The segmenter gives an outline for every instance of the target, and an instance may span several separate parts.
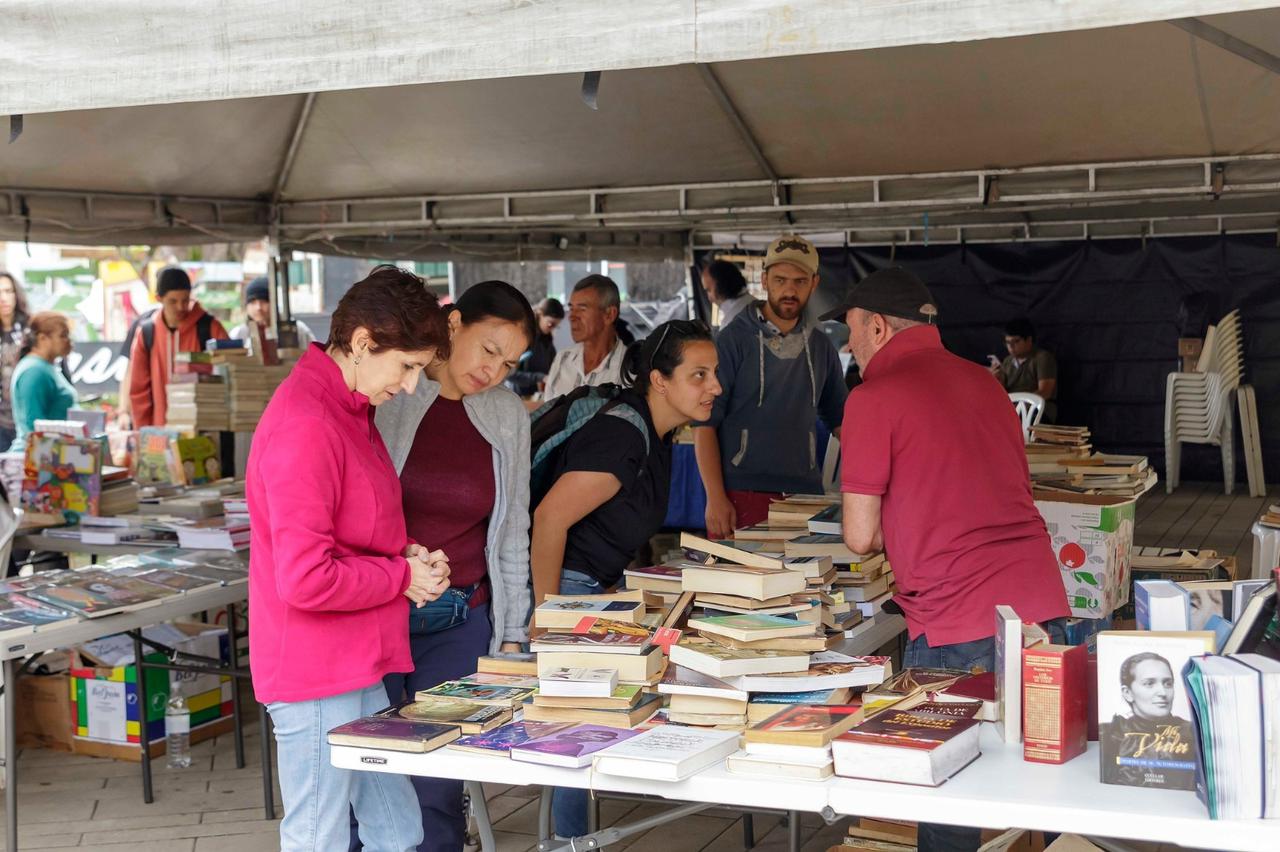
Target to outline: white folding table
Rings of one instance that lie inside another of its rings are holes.
[[[646,822],[642,829],[720,805],[749,810],[815,812],[831,823],[846,816],[921,821],[989,828],[1070,832],[1088,836],[1168,842],[1192,848],[1268,852],[1280,849],[1280,820],[1211,821],[1193,793],[1102,785],[1098,779],[1097,745],[1091,744],[1088,753],[1060,767],[1023,762],[1020,746],[1005,746],[992,725],[983,725],[983,756],[937,789],[841,778],[812,782],[731,774],[722,762],[680,782],[658,782],[527,763],[444,748],[428,754],[409,754],[355,747],[333,747],[331,761],[339,768],[465,780],[480,826],[483,849],[495,849],[480,783],[590,789],[594,791],[652,796],[688,804]],[[579,849],[595,849],[631,832],[609,828],[574,844]]]
[[[236,625],[235,607],[247,599],[248,583],[240,583],[174,595],[156,604],[112,615],[89,619],[69,620],[40,627],[35,632],[9,637],[0,646],[0,660],[3,664],[5,809],[7,852],[17,851],[17,818],[16,682],[27,660],[47,651],[69,647],[114,634],[130,633],[134,641],[135,659],[140,668],[138,681],[140,702],[145,706],[145,669],[165,669],[214,673],[231,676],[237,767],[245,766],[240,709],[240,679],[248,674],[240,667],[235,645]],[[228,615],[228,634],[231,644],[230,665],[223,666],[214,661],[156,663],[143,661],[141,628],[195,613],[225,607]],[[274,814],[269,735],[264,710],[260,704],[259,711],[263,724],[262,749],[263,753],[264,807],[269,820]],[[144,734],[140,747],[145,802],[152,801],[149,745]]]

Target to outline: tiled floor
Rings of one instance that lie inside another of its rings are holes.
[[[169,771],[161,758],[155,765],[155,803],[143,803],[138,764],[27,749],[19,754],[19,822],[21,850],[99,849],[117,852],[264,852],[277,849],[278,822],[263,819],[256,717],[247,729],[246,769],[235,770],[232,739],[229,735],[193,747],[193,767]],[[1135,537],[1138,544],[1211,548],[1240,557],[1242,572],[1247,570],[1251,544],[1249,528],[1267,504],[1280,501],[1280,490],[1265,499],[1222,495],[1220,485],[1188,483],[1172,496],[1157,489],[1139,502]],[[611,847],[636,852],[738,852],[744,848],[741,821],[737,814],[716,811],[685,818],[676,827],[659,827]],[[494,786],[486,788],[499,848],[493,852],[528,852],[537,845],[536,789]],[[820,852],[840,842],[845,826],[825,826],[815,814],[802,818],[803,852]],[[776,816],[755,817],[757,845],[763,852],[783,852],[787,846],[787,829]],[[602,824],[609,825],[655,813],[659,805],[606,800],[602,806]]]

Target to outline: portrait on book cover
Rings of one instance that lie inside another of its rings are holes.
[[[1158,788],[1192,790],[1195,784],[1196,751],[1188,701],[1179,673],[1191,652],[1173,659],[1177,647],[1159,652],[1146,650],[1112,659],[1100,649],[1099,676],[1101,780],[1105,783]]]

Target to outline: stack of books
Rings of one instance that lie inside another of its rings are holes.
[[[170,524],[178,536],[178,546],[183,549],[206,550],[242,551],[248,549],[250,541],[250,526],[248,522],[232,522],[222,516],[203,520]]]
[[[290,365],[277,363],[268,365],[247,354],[219,352],[213,357],[227,377],[230,404],[229,421],[231,431],[250,432],[255,429],[273,393],[289,374]]]
[[[580,598],[552,596],[535,611],[533,626],[548,630],[531,641],[531,649],[536,655],[539,677],[564,669],[610,669],[616,671],[618,683],[640,686],[655,685],[660,676],[665,659],[660,648],[653,644],[653,626],[659,617],[658,613],[649,613],[644,592],[638,590]]]
[[[524,708],[524,719],[533,722],[550,722],[598,725],[611,728],[629,729],[651,717],[660,707],[660,698],[648,692],[639,684],[618,682],[618,670],[611,668],[562,668],[544,669],[540,672],[537,693]]]
[[[166,386],[167,405],[166,428],[185,433],[204,431],[222,431],[228,428],[229,413],[226,384],[220,376],[198,372],[175,372]],[[207,357],[207,353],[179,353],[177,357]],[[188,368],[195,367],[213,367],[209,363],[185,364]],[[185,365],[179,362],[174,369]]]

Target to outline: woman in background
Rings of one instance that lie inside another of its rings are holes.
[[[534,313],[524,295],[504,281],[484,281],[464,291],[449,315],[449,356],[431,364],[415,392],[399,396],[377,411],[376,422],[401,481],[405,522],[411,540],[428,540],[449,557],[452,587],[435,602],[410,612],[408,623],[413,669],[408,675],[390,674],[384,681],[391,702],[412,698],[419,691],[474,673],[480,655],[521,651],[529,609],[529,418],[518,396],[501,386],[535,336]],[[464,845],[463,784],[459,780],[413,777],[424,824],[423,852],[459,852]]]
[[[369,852],[407,852],[422,842],[422,826],[412,785],[402,776],[333,768],[326,732],[387,707],[384,675],[412,671],[408,632],[409,600],[418,605],[437,599],[449,586],[447,560],[411,541],[406,531],[399,478],[373,422],[373,409],[402,393],[413,393],[424,368],[449,347],[444,315],[422,279],[395,266],[380,266],[345,294],[334,312],[328,345],[312,344],[273,396],[255,434],[246,476],[251,532],[249,585],[251,670],[257,698],[266,704],[274,723],[284,815],[280,828],[282,851],[344,849],[350,835],[349,812],[354,809],[360,840]]]
[[[556,355],[553,333],[565,318],[565,307],[556,299],[547,297],[532,309],[536,320],[536,332],[527,352],[523,355],[516,370],[511,374],[510,385],[519,396],[527,398],[539,393]]]
[[[43,419],[63,420],[78,400],[77,393],[57,365],[58,359],[66,357],[72,350],[69,319],[63,314],[51,311],[38,313],[29,320],[21,359],[12,373],[9,396],[11,400],[16,433],[9,450],[15,452],[24,450],[27,436],[33,430],[35,421]]]
[[[661,325],[627,350],[621,377],[631,387],[572,434],[554,456],[551,487],[534,508],[531,556],[535,607],[549,594],[586,595],[603,593],[617,586],[639,549],[660,529],[665,518],[670,488],[672,434],[684,424],[706,420],[721,389],[716,373],[718,358],[709,329],[698,321],[671,321]],[[577,838],[586,833],[586,790],[557,788],[552,802],[556,835]]]
[[[7,448],[14,442],[16,431],[12,406],[11,385],[13,372],[22,356],[26,329],[29,319],[27,299],[24,290],[11,273],[0,271],[0,448]]]

